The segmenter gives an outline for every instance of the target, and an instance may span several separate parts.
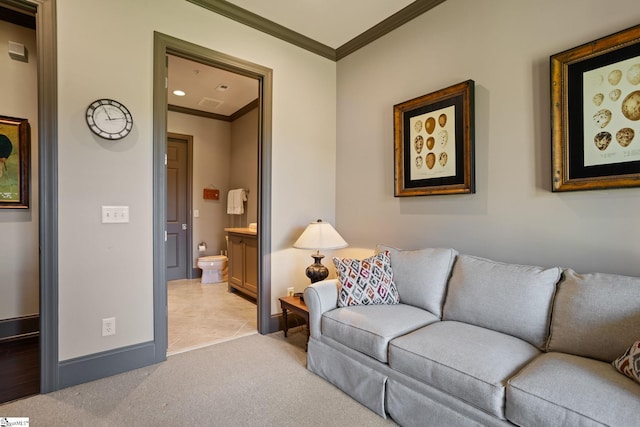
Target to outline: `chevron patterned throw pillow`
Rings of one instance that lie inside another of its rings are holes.
[[[627,376],[640,384],[640,340],[639,340],[626,350],[626,352],[614,361],[611,363],[618,371]]]
[[[340,291],[338,301],[338,306],[343,307],[357,305],[393,304],[399,303],[399,296],[396,286],[393,281],[393,274],[388,250],[368,258],[360,260],[349,258],[332,258],[336,268],[340,285]]]

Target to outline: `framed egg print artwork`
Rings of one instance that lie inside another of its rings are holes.
[[[554,55],[550,59],[551,83],[552,169],[552,191],[589,190],[640,186],[640,25]]]
[[[395,197],[475,193],[474,164],[474,80],[468,80],[452,86],[399,104],[394,106],[394,137],[395,187]]]
[[[29,209],[30,128],[28,120],[4,116],[0,116],[0,209]]]

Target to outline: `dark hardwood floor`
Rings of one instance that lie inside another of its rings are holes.
[[[39,393],[40,389],[39,342],[39,336],[33,336],[12,340],[0,341],[0,404]]]

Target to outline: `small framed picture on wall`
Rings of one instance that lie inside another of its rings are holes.
[[[395,197],[432,195],[475,193],[474,176],[474,80],[468,80],[459,84],[401,103],[394,106],[394,125]]]
[[[0,209],[24,209],[29,208],[30,142],[30,128],[28,120],[4,116],[0,116]]]

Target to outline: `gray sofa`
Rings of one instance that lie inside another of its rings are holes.
[[[610,363],[640,338],[640,278],[601,274],[579,274],[569,269],[549,268],[502,263],[458,253],[452,249],[426,249],[406,251],[378,246],[377,251],[389,250],[394,280],[399,294],[400,304],[337,307],[339,288],[338,279],[315,283],[305,290],[304,297],[309,310],[310,339],[308,344],[307,367],[382,417],[390,416],[399,425],[470,426],[476,425],[565,426],[640,426],[640,384],[618,372]]]

